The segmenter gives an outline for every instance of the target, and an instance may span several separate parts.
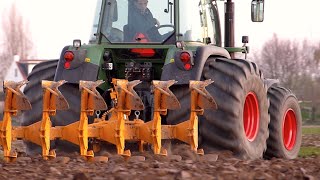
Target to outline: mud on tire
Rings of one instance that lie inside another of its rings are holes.
[[[265,158],[269,159],[273,157],[283,158],[288,159],[293,159],[297,157],[300,149],[302,138],[302,134],[301,130],[302,124],[302,119],[300,109],[297,98],[295,96],[291,91],[285,88],[277,86],[271,86],[268,91],[268,97],[270,101],[269,113],[270,115],[269,133],[270,133],[269,137],[267,141],[267,150],[265,154],[264,153]]]

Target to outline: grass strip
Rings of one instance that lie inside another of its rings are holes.
[[[304,158],[312,156],[316,156],[320,155],[320,148],[318,147],[301,147],[300,151],[299,152],[299,157],[303,157]]]

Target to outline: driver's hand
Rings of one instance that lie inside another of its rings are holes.
[[[160,26],[160,22],[155,18],[154,19],[156,24],[155,24],[158,28]]]

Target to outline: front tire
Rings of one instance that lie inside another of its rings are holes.
[[[297,157],[300,149],[302,138],[302,120],[301,113],[297,98],[295,96],[291,91],[285,88],[277,86],[271,86],[268,91],[268,97],[270,100],[270,105],[269,112],[271,119],[269,126],[270,135],[267,141],[267,150],[265,154],[265,158],[269,159],[273,157],[289,159],[293,159]]]

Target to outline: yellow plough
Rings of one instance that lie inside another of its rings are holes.
[[[113,79],[113,88],[110,93],[113,105],[109,110],[103,98],[96,89],[100,85],[105,82],[100,80],[95,82],[87,81],[80,81],[79,88],[81,92],[81,108],[79,120],[66,126],[58,126],[52,127],[50,117],[55,115],[57,110],[67,110],[69,106],[67,101],[58,89],[65,81],[54,82],[52,81],[42,81],[43,95],[43,111],[42,119],[32,125],[26,126],[12,127],[11,117],[17,115],[18,111],[31,109],[31,105],[25,95],[20,91],[20,87],[27,83],[26,81],[18,82],[4,81],[5,103],[4,118],[0,123],[0,143],[3,149],[5,161],[9,162],[14,161],[17,157],[17,153],[11,149],[11,142],[18,139],[29,141],[42,147],[42,155],[45,160],[51,159],[56,157],[55,151],[50,149],[50,141],[57,139],[65,140],[79,146],[81,156],[90,161],[94,160],[94,154],[93,150],[88,150],[89,138],[107,142],[115,145],[117,149],[117,153],[127,158],[131,156],[130,150],[125,150],[125,145],[126,141],[136,141],[139,145],[139,150],[143,152],[143,144],[150,143],[153,147],[154,154],[167,155],[167,151],[161,145],[161,139],[177,139],[190,145],[192,150],[200,155],[204,153],[202,149],[198,149],[198,115],[202,115],[207,108],[216,109],[217,105],[211,95],[206,91],[205,87],[214,82],[210,80],[204,81],[190,81],[191,100],[190,115],[189,119],[177,125],[161,125],[161,115],[166,115],[168,110],[180,109],[180,104],[174,94],[170,91],[169,87],[173,85],[175,81],[152,81],[154,100],[153,119],[148,121],[139,120],[139,110],[144,110],[144,104],[140,98],[134,90],[134,87],[142,82],[140,80],[132,81],[117,79]],[[92,116],[97,110],[104,110],[105,112],[101,118],[95,118],[94,123],[88,125],[88,116]],[[136,118],[130,121],[129,116],[132,111],[135,111]]]

